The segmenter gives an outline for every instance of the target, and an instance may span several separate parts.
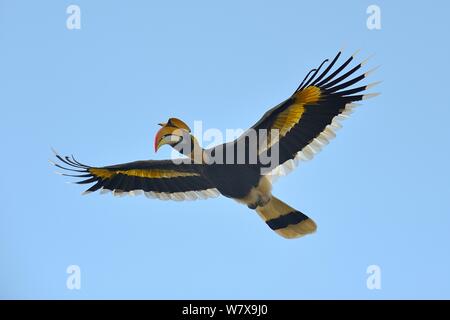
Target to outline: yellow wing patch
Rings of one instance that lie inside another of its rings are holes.
[[[321,91],[319,87],[314,86],[310,86],[294,94],[295,100],[296,98],[296,103],[309,104],[313,104],[318,102],[320,98],[321,94]]]
[[[305,110],[304,106],[307,104],[313,104],[318,102],[320,98],[321,93],[320,88],[313,86],[304,89],[294,94],[294,103],[285,110],[279,114],[272,125],[271,129],[279,130],[279,136],[282,137],[286,135],[300,120]]]
[[[155,169],[148,170],[142,169],[118,170],[112,170],[100,168],[90,168],[89,172],[95,176],[99,177],[103,179],[109,179],[115,175],[120,174],[145,178],[173,178],[177,177],[200,176],[196,173],[186,172],[182,172],[173,170]]]

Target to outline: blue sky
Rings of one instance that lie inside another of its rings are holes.
[[[450,202],[449,101],[443,94],[448,81],[450,52],[447,38],[449,2],[424,3],[381,1],[190,1],[0,1],[0,87],[2,158],[0,226],[0,298],[152,298],[205,298],[336,299],[450,298]],[[253,211],[226,198],[189,202],[167,202],[138,197],[116,198],[110,195],[81,196],[82,188],[53,173],[48,161],[53,146],[63,154],[74,154],[80,161],[93,165],[106,165],[142,159],[162,159],[171,155],[168,147],[155,154],[152,145],[157,123],[175,115],[190,124],[201,119],[205,128],[249,128],[269,108],[289,96],[308,71],[326,58],[333,57],[343,45],[348,55],[362,47],[359,59],[375,54],[368,67],[382,65],[371,80],[381,80],[381,96],[364,102],[338,132],[338,137],[312,161],[301,163],[297,170],[274,184],[274,194],[294,207],[310,215],[318,224],[318,233],[301,239],[287,241],[270,230]],[[366,7],[376,3],[381,9],[382,30],[366,29]],[[73,3],[81,7],[81,30],[66,29],[66,7]],[[366,288],[366,267],[375,264],[381,268],[381,291]],[[78,265],[81,270],[81,290],[69,290],[66,286],[68,265]]]

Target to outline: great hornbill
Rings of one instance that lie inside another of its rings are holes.
[[[342,65],[331,71],[341,55],[341,50],[321,73],[318,72],[329,60],[324,60],[319,67],[310,71],[302,82],[290,97],[265,113],[259,121],[236,140],[208,149],[202,149],[187,124],[176,118],[170,118],[155,135],[155,152],[164,144],[170,145],[185,156],[184,161],[172,160],[147,160],[102,167],[93,167],[82,164],[73,157],[62,157],[55,153],[57,158],[70,168],[54,163],[57,167],[78,173],[65,175],[87,179],[75,183],[82,184],[94,183],[85,193],[101,190],[101,192],[112,191],[114,195],[130,194],[134,195],[143,193],[149,197],[163,199],[179,200],[215,197],[221,194],[246,205],[257,212],[271,229],[286,238],[296,238],[316,231],[316,223],[303,213],[289,206],[271,194],[271,178],[278,175],[283,175],[295,167],[299,160],[308,160],[335,136],[334,131],[340,128],[339,120],[347,118],[358,101],[377,95],[362,93],[378,83],[353,87],[370,74],[375,69],[350,78],[367,60],[345,72],[346,67],[351,63],[355,55],[350,56]],[[268,168],[267,162],[262,161],[264,155],[276,156],[278,166]],[[255,139],[250,137],[253,132],[266,132]],[[239,160],[239,150],[244,150],[244,158]],[[255,151],[256,157],[250,162],[251,150]]]

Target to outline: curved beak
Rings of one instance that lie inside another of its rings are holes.
[[[172,127],[161,126],[163,127],[156,133],[154,143],[154,148],[156,153],[160,147],[166,144],[171,144],[175,142],[177,142],[182,138],[175,134],[179,129]]]

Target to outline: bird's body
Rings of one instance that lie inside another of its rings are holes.
[[[294,209],[272,195],[272,177],[279,175],[283,175],[294,167],[299,159],[308,160],[335,136],[334,131],[340,127],[338,120],[347,116],[355,106],[354,102],[374,95],[359,94],[372,86],[350,87],[366,77],[369,71],[349,80],[351,75],[362,67],[364,63],[359,64],[344,74],[340,74],[353,59],[353,55],[332,73],[331,70],[341,54],[340,52],[320,75],[319,70],[326,61],[317,69],[312,70],[291,97],[271,109],[252,127],[236,140],[206,150],[201,147],[184,122],[175,118],[170,118],[157,133],[155,140],[155,151],[164,144],[168,144],[187,157],[182,159],[168,160],[148,160],[103,167],[92,167],[84,165],[72,158],[56,155],[58,159],[72,168],[55,165],[61,168],[79,173],[74,177],[87,178],[77,183],[95,183],[86,192],[110,190],[116,195],[144,193],[148,196],[163,199],[179,200],[205,198],[222,195],[244,204],[258,213],[272,230],[287,238],[294,238],[316,231],[316,224],[303,213]]]
[[[257,186],[261,177],[258,165],[254,165],[246,166],[238,164],[233,164],[229,165],[223,164],[214,164],[204,167],[204,175],[216,188],[222,195],[230,198],[237,199],[243,198],[248,195],[251,189]]]

